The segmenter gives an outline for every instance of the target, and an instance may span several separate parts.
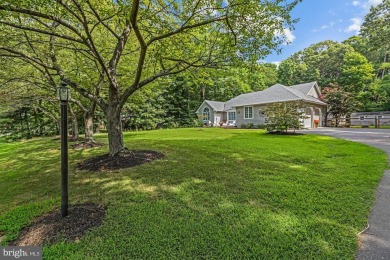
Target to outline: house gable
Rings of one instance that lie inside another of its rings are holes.
[[[317,99],[319,99],[321,95],[321,93],[318,85],[317,82],[308,82],[310,83],[306,83],[290,86],[290,87],[301,92],[302,93],[308,96],[311,96]]]
[[[208,100],[204,100],[203,102],[196,112],[197,114],[201,114],[204,107],[206,105],[215,112],[224,112],[225,102],[213,101]]]

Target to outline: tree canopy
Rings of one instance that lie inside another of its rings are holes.
[[[214,67],[245,61],[254,62],[264,57],[286,40],[284,33],[285,28],[292,29],[294,21],[289,13],[299,0],[288,1],[284,0],[277,1],[237,0],[228,2],[223,0],[171,1],[112,1],[90,0],[26,1],[7,0],[0,3],[0,33],[3,39],[0,49],[0,56],[20,59],[43,71],[49,81],[58,82],[58,78],[65,81],[76,91],[85,98],[97,104],[106,116],[109,135],[110,154],[114,155],[124,150],[120,115],[123,107],[130,96],[143,87],[162,77],[177,74],[191,68]]]

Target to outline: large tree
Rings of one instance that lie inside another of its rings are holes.
[[[375,62],[377,64],[385,63],[389,61],[388,57],[390,54],[390,14],[390,0],[383,0],[379,5],[371,7],[370,12],[366,16],[362,25],[361,31],[361,35],[369,41],[367,43],[368,51],[376,53],[378,58]],[[385,75],[386,69],[382,69],[380,74],[382,79]]]
[[[361,54],[357,52],[350,52],[345,54],[343,61],[343,65],[341,67],[341,73],[340,77],[337,81],[344,86],[345,90],[356,93],[367,90],[369,84],[373,81],[374,77],[374,69],[371,63],[369,63],[367,59]]]
[[[278,75],[281,83],[289,85],[303,83],[301,82],[318,81],[321,86],[329,84],[331,82],[336,82],[342,73],[342,67],[344,63],[344,58],[345,54],[354,51],[352,47],[348,45],[339,43],[328,40],[314,44],[303,50],[293,54],[293,55],[280,63]]]
[[[179,73],[193,67],[212,67],[241,60],[256,61],[262,58],[286,40],[282,33],[286,28],[291,29],[293,21],[289,13],[299,0],[260,1],[256,0],[231,0],[164,1],[156,0],[149,1],[69,0],[43,1],[23,0],[3,0],[0,5],[0,29],[4,37],[0,47],[1,51],[12,55],[16,50],[27,56],[25,45],[32,44],[36,51],[44,53],[47,59],[31,61],[36,65],[46,67],[51,73],[55,72],[60,78],[68,83],[73,89],[99,106],[107,118],[107,123],[110,155],[114,156],[124,150],[121,122],[121,110],[130,96],[139,89],[161,77]],[[89,70],[96,65],[96,75],[91,78],[91,85],[97,84],[101,74],[104,78],[104,84],[97,94],[93,88],[88,88],[80,82],[85,70]],[[38,40],[27,43],[20,38],[27,32],[36,36]],[[83,59],[83,65],[76,69],[77,59]]]

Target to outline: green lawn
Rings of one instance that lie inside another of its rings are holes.
[[[107,147],[80,151],[70,150],[70,203],[95,202],[107,205],[107,214],[103,225],[90,232],[77,243],[61,243],[44,247],[44,255],[48,258],[84,259],[89,258],[103,259],[158,258],[175,259],[192,258],[322,259],[353,259],[358,247],[357,233],[365,227],[377,185],[387,165],[387,158],[384,152],[361,144],[320,136],[307,135],[287,136],[266,135],[262,130],[206,129],[179,129],[125,133],[125,142],[129,149],[155,149],[165,154],[166,158],[150,163],[119,171],[98,173],[74,170],[76,163],[89,157],[107,152]],[[21,228],[31,222],[34,217],[59,206],[60,194],[59,141],[52,138],[42,138],[24,142],[8,143],[0,139],[0,234],[5,232],[6,238],[2,244],[16,237]],[[106,142],[106,135],[97,135],[98,140]]]

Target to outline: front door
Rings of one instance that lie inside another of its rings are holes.
[[[216,115],[215,116],[215,125],[218,126],[221,120],[221,117]]]

